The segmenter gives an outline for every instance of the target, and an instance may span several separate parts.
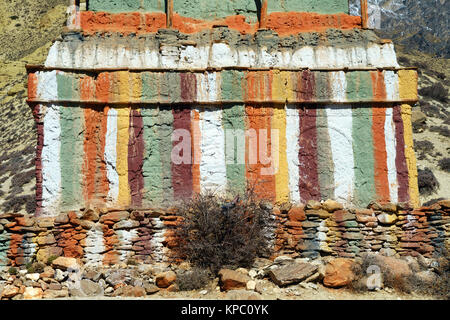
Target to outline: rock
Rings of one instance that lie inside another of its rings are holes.
[[[94,228],[96,224],[95,222],[88,220],[81,220],[80,222],[80,226],[84,229],[89,230]]]
[[[56,269],[55,272],[54,279],[59,282],[61,282],[65,280],[68,276],[68,272],[67,271],[63,271],[59,269]]]
[[[130,214],[126,211],[114,211],[116,212],[111,212],[102,216],[101,215],[100,222],[101,222],[104,223],[102,222],[108,221],[117,222],[128,219],[129,215]]]
[[[43,297],[43,291],[41,288],[27,287],[26,287],[24,292],[23,294],[23,298],[26,300],[31,300],[42,299]]]
[[[55,274],[55,270],[53,268],[49,266],[45,266],[44,269],[44,270],[40,275],[41,279],[46,278],[53,278]]]
[[[135,228],[139,227],[140,223],[138,221],[130,220],[122,220],[124,221],[120,221],[115,224],[114,223],[113,229],[115,230],[128,229]]]
[[[317,210],[322,208],[322,206],[320,202],[315,200],[309,200],[306,205],[306,208],[309,209]]]
[[[396,214],[392,214],[382,213],[377,216],[378,221],[383,224],[386,224],[391,225],[395,223],[398,219],[398,218]]]
[[[334,211],[343,209],[343,205],[339,203],[336,201],[329,199],[322,203],[322,208],[329,212],[334,212]]]
[[[100,218],[100,214],[98,210],[92,209],[87,209],[83,214],[82,218],[83,220],[87,220],[93,222],[97,222]]]
[[[247,290],[254,291],[256,288],[256,282],[253,280],[249,280],[251,281],[248,281],[246,286]]]
[[[39,218],[38,221],[38,226],[42,228],[53,228],[54,226],[54,222],[53,218]]]
[[[36,281],[35,282],[39,280],[40,276],[40,274],[38,273],[31,273],[33,274],[29,274],[25,275],[25,278],[32,281]]]
[[[449,209],[450,207],[450,200],[442,200],[437,203],[442,207]]]
[[[275,286],[272,282],[265,280],[259,280],[256,282],[255,291],[261,294],[271,294]]]
[[[50,245],[56,243],[56,241],[53,234],[51,233],[45,236],[41,236],[36,238],[37,243],[41,246],[46,245]]]
[[[103,294],[103,290],[101,286],[97,283],[88,279],[82,279],[80,282],[80,289],[84,295],[85,294],[87,296],[96,296],[101,295]]]
[[[60,247],[47,247],[43,248],[40,248],[37,253],[36,255],[36,259],[38,262],[47,263],[49,258],[52,257],[57,256],[61,256],[63,253],[63,249]]]
[[[50,299],[65,298],[69,296],[69,291],[65,289],[61,290],[53,290],[49,289],[51,290],[46,290],[43,295],[43,299]]]
[[[404,259],[408,264],[408,265],[412,272],[417,273],[421,271],[421,267],[418,262],[415,258],[410,256],[405,256],[407,257],[403,257],[403,261]]]
[[[86,270],[83,274],[83,278],[91,280],[95,282],[97,282],[101,279],[102,275],[102,273],[95,270]]]
[[[250,279],[248,276],[240,272],[228,269],[223,269],[219,271],[219,273],[220,281],[222,290],[226,291],[235,289],[246,288],[247,284],[247,283]]]
[[[77,261],[75,258],[59,257],[52,262],[52,266],[53,268],[57,268],[62,270],[73,269],[79,269],[79,266]]]
[[[257,272],[256,270],[252,269],[251,269],[248,274],[252,279],[256,278],[258,273]]]
[[[318,266],[308,263],[295,262],[290,264],[273,269],[269,271],[269,275],[272,281],[279,286],[286,286],[286,285],[298,283],[309,277],[314,274],[318,270]]]
[[[280,265],[288,263],[291,263],[295,260],[292,257],[288,256],[279,256],[275,258],[273,264]]]
[[[289,220],[292,221],[298,222],[306,220],[306,215],[303,208],[301,207],[296,207],[294,206],[289,210],[288,215]]]
[[[147,294],[146,293],[145,289],[141,287],[133,287],[135,286],[125,285],[127,286],[122,286],[116,289],[113,294],[112,296],[115,297],[119,296],[130,297],[143,297]]]
[[[207,290],[203,290],[198,293],[201,295],[205,295],[209,292]]]
[[[144,288],[147,294],[147,295],[151,295],[156,293],[160,290],[156,285],[148,283],[146,283],[145,285],[144,283]]]
[[[337,222],[342,222],[347,221],[356,220],[356,215],[349,212],[345,210],[338,210],[333,213],[334,220]]]
[[[2,293],[2,297],[5,298],[11,298],[19,294],[19,288],[15,286],[11,285],[7,285],[3,290]]]
[[[242,290],[231,290],[227,292],[226,297],[225,299],[230,300],[261,300],[261,296],[257,293],[252,291]]]
[[[166,272],[160,273],[156,276],[155,280],[156,284],[159,288],[167,288],[175,282],[177,278],[176,275],[176,273],[172,271],[168,271]]]
[[[354,261],[350,259],[341,258],[337,258],[328,262],[325,269],[325,275],[323,281],[324,285],[328,287],[336,288],[345,286],[351,283],[355,278],[352,268]]]
[[[371,261],[371,264],[376,265],[382,270],[386,270],[394,279],[398,279],[410,277],[413,274],[407,262],[401,259],[397,259],[393,257],[389,257],[378,254],[370,253],[365,256]]]
[[[63,213],[61,214],[56,217],[55,218],[54,223],[57,224],[67,224],[69,222],[69,218],[67,213]]]
[[[381,206],[381,210],[385,212],[396,213],[397,211],[397,205],[393,203],[386,203]]]

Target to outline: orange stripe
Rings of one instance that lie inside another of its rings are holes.
[[[386,108],[381,105],[375,105],[373,108],[373,116],[372,127],[374,144],[375,176],[375,188],[378,200],[384,202],[388,202],[390,198],[389,189],[388,175],[387,162],[387,156],[385,138],[385,132],[384,128],[385,124],[385,118]]]
[[[94,95],[94,81],[92,77],[87,76],[80,79],[80,96],[82,101],[91,101],[95,100]]]
[[[37,93],[38,79],[36,74],[34,73],[30,73],[28,76],[28,99],[32,100],[37,98]]]
[[[256,195],[261,198],[271,201],[275,201],[276,197],[275,179],[275,175],[261,175],[261,169],[270,168],[272,164],[264,165],[261,163],[260,152],[260,141],[261,137],[265,138],[264,134],[260,134],[260,129],[267,129],[267,140],[266,144],[267,156],[271,156],[271,139],[270,135],[272,110],[266,107],[260,107],[246,106],[246,112],[247,116],[246,121],[246,126],[248,130],[254,129],[257,137],[252,141],[248,137],[246,140],[246,176],[250,187],[254,189]],[[257,155],[256,163],[253,164],[249,163],[249,151],[255,151]]]
[[[101,102],[108,102],[110,87],[110,74],[106,72],[105,73],[101,73],[99,74],[95,83],[95,87],[96,99]]]
[[[374,101],[385,101],[386,97],[386,90],[385,86],[384,75],[382,71],[371,71],[373,94]]]

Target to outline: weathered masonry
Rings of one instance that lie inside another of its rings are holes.
[[[348,16],[348,0],[275,0],[271,1],[161,0],[91,0],[87,2],[74,1],[69,10],[68,30],[52,46],[44,66],[29,66],[29,103],[33,110],[38,130],[37,164],[37,216],[54,216],[60,213],[89,207],[122,209],[167,208],[196,193],[210,191],[222,193],[243,191],[247,185],[253,185],[259,195],[276,203],[304,203],[310,200],[334,199],[349,206],[365,206],[373,200],[418,206],[417,172],[412,139],[411,108],[417,100],[417,71],[399,67],[392,42],[378,38],[367,26],[367,17]]]

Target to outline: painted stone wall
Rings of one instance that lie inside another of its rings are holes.
[[[226,1],[216,0],[174,0],[174,11],[181,15],[192,18],[210,20],[239,14],[247,17],[253,22],[257,21],[257,7],[260,6],[260,1],[250,0],[230,0]],[[303,12],[313,12],[329,14],[340,13],[349,13],[348,0],[324,0],[320,1],[314,0],[273,0],[269,1],[268,12],[288,12],[292,11]],[[157,12],[164,12],[165,6],[165,0],[90,0],[88,10],[95,11],[118,12],[136,11]]]
[[[49,258],[57,256],[75,257],[87,265],[115,264],[133,259],[147,263],[166,261],[179,261],[177,250],[178,243],[174,231],[180,221],[176,210],[135,210],[121,211],[116,209],[108,210],[87,209],[60,214],[55,217],[29,217],[18,214],[0,214],[0,268],[6,266],[20,266],[36,261],[47,263]],[[450,201],[441,201],[430,207],[412,209],[407,206],[387,203],[383,205],[374,204],[368,209],[355,209],[346,210],[329,201],[322,203],[311,201],[306,205],[298,205],[291,208],[285,206],[272,208],[276,223],[272,235],[274,239],[272,255],[295,254],[304,257],[315,258],[319,256],[355,257],[360,256],[365,252],[376,252],[389,256],[407,255],[414,256],[421,254],[427,257],[442,257],[450,248],[450,243],[448,234],[450,219]]]

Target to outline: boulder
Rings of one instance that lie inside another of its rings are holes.
[[[298,207],[294,206],[289,210],[288,215],[289,220],[292,221],[296,222],[305,221],[306,219],[306,217],[304,209],[302,207]]]
[[[23,298],[26,300],[31,300],[42,299],[43,297],[43,290],[40,288],[30,287],[26,287],[24,292],[23,294]]]
[[[227,292],[226,297],[225,299],[230,300],[262,300],[261,295],[253,291],[249,291],[240,289],[241,290],[231,290]]]
[[[159,288],[167,288],[175,282],[177,278],[175,272],[171,271],[167,271],[167,272],[160,273],[156,276],[155,280],[156,284]]]
[[[247,282],[251,280],[251,278],[243,273],[241,272],[228,269],[223,269],[219,271],[219,276],[222,290],[228,291],[229,290],[237,289],[246,288],[247,284]]]
[[[355,278],[355,276],[352,269],[354,262],[353,260],[344,258],[337,258],[328,262],[325,268],[325,274],[323,280],[324,285],[328,287],[335,288],[343,287],[351,283]]]
[[[6,298],[11,298],[19,294],[19,288],[15,286],[11,285],[8,285],[3,289],[1,297]]]
[[[101,286],[97,283],[88,279],[84,279],[80,281],[80,289],[83,294],[87,296],[98,296],[103,294],[103,290]]]
[[[284,286],[292,284],[298,283],[308,278],[317,272],[319,266],[308,263],[298,262],[294,262],[281,267],[275,268],[269,271],[269,275],[272,281],[279,286]]]
[[[329,199],[322,203],[322,208],[329,212],[332,212],[343,209],[343,205],[340,203],[339,203],[336,201]]]
[[[146,283],[145,285],[144,283],[144,288],[147,294],[150,295],[157,293],[160,289],[155,285],[154,284]]]
[[[382,213],[377,216],[378,221],[383,224],[386,224],[391,225],[395,223],[398,219],[398,218],[396,214],[392,214]]]
[[[75,269],[79,269],[79,266],[77,260],[74,258],[63,257],[59,257],[52,262],[52,266],[53,268],[57,268],[62,270]]]

